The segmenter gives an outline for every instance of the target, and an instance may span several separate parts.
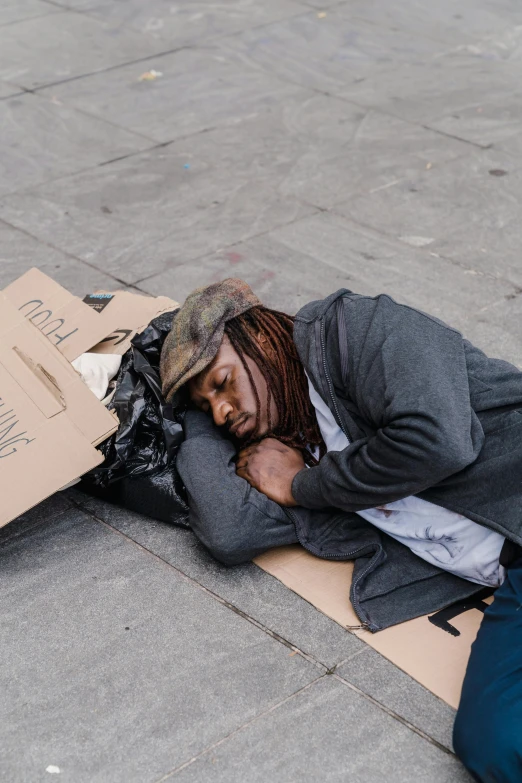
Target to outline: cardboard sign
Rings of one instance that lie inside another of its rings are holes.
[[[476,636],[485,609],[493,598],[475,599],[459,602],[448,609],[403,623],[373,634],[357,627],[361,624],[349,600],[354,563],[319,559],[296,545],[272,550],[256,558],[254,562],[325,614],[358,637],[451,706],[457,708],[471,645]]]
[[[69,363],[38,329],[0,292],[0,490],[2,501],[0,508],[0,527],[10,521],[103,461],[103,456],[95,447],[117,430],[118,419],[98,401]]]
[[[35,325],[68,360],[72,361],[85,352],[110,353],[122,355],[129,348],[132,337],[158,315],[176,308],[178,304],[167,297],[149,297],[122,291],[108,293],[100,292],[86,296],[83,301],[69,292],[38,269],[33,268],[5,288],[3,293],[16,309]]]
[[[102,462],[104,456],[95,448],[117,430],[117,418],[104,407],[84,383],[69,362],[88,351],[121,355],[129,348],[131,338],[159,314],[178,308],[177,303],[166,297],[148,297],[122,291],[87,294],[82,301],[37,269],[31,269],[0,293],[0,488],[3,500],[0,510],[0,527]]]
[[[89,305],[95,308],[99,318],[106,318],[106,325],[112,324],[111,329],[105,333],[102,339],[88,349],[91,352],[123,355],[130,347],[131,340],[135,334],[143,330],[154,318],[163,313],[177,309],[180,305],[175,301],[165,296],[155,297],[149,297],[124,291],[118,291],[111,294],[97,293],[84,298],[89,300]],[[99,301],[99,297],[111,297],[110,301],[102,306]]]

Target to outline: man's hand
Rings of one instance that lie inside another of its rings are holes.
[[[267,438],[254,445],[246,448],[239,452],[236,468],[236,474],[245,479],[256,489],[277,503],[284,506],[296,506],[297,504],[292,495],[291,486],[294,477],[305,465],[301,452],[282,443],[274,438]]]

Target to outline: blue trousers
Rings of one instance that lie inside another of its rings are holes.
[[[473,646],[464,682],[461,700],[455,722],[453,739],[455,751],[471,774],[482,783],[522,783],[522,558],[510,567],[506,580],[496,592],[493,604],[485,611],[484,618]]]

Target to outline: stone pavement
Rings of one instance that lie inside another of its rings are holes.
[[[342,286],[370,295],[383,291],[450,321],[486,351],[522,365],[522,283],[520,205],[522,190],[522,6],[515,0],[103,0],[0,0],[0,286],[35,265],[78,293],[123,286],[182,299],[193,287],[232,275],[244,277],[269,305],[289,311]],[[190,534],[70,493],[49,500],[0,531],[1,657],[0,778],[10,783],[37,783],[51,778],[76,783],[244,782],[458,783],[470,780],[451,751],[452,710],[366,646],[253,565],[226,570],[211,559]]]

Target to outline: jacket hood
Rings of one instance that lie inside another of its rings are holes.
[[[347,289],[342,288],[323,299],[310,302],[303,306],[298,312],[295,317],[297,320],[309,323],[322,317],[333,303],[342,296],[347,295],[351,295],[354,293]]]

